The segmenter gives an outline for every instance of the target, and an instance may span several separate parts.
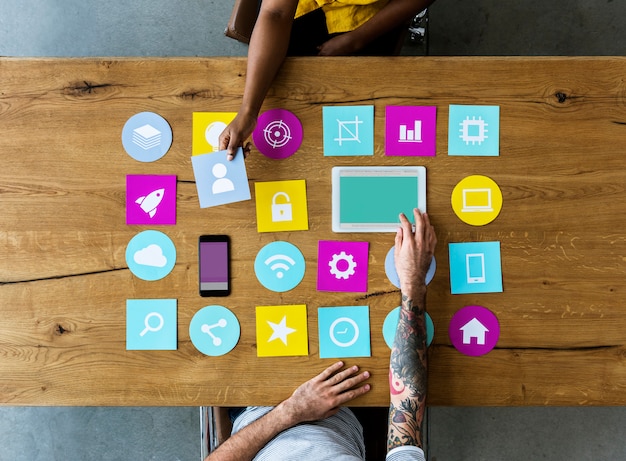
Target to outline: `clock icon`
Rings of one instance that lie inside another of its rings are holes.
[[[337,346],[346,348],[352,346],[357,342],[360,333],[358,325],[352,318],[346,317],[340,317],[333,321],[329,329],[330,340]]]

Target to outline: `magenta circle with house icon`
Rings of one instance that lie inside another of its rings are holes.
[[[463,308],[456,312],[450,321],[449,332],[449,336],[452,343],[457,350],[463,354],[470,356],[481,356],[486,354],[492,350],[496,345],[498,341],[500,333],[500,329],[499,322],[495,314],[487,308],[481,306],[471,305]]]

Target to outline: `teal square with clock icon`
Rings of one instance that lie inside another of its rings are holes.
[[[318,307],[318,319],[320,358],[371,357],[370,333],[369,306],[344,306],[342,307]]]

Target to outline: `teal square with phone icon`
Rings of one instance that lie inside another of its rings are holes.
[[[503,292],[500,242],[464,242],[462,243],[449,243],[449,250],[451,294],[485,293]]]
[[[177,350],[177,299],[128,299],[126,306],[126,350]]]

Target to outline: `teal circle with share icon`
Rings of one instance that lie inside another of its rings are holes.
[[[124,148],[129,155],[136,160],[142,162],[153,162],[163,157],[172,145],[172,129],[166,120],[161,116],[152,112],[141,112],[130,117],[126,122],[122,131],[122,143]]]
[[[267,244],[259,251],[256,257],[254,267],[257,278],[264,287],[272,291],[279,292],[286,292],[296,287],[302,280],[304,276],[306,267],[305,260],[300,250],[294,245],[290,243],[282,241],[278,241]]]
[[[152,230],[148,230],[140,233],[133,237],[128,244],[126,250],[126,261],[131,272],[140,279],[148,281],[154,281],[162,279],[170,273],[174,267],[176,262],[176,249],[174,244],[170,238],[162,232]]]
[[[392,348],[400,316],[401,305],[394,309],[387,315],[383,324],[383,335],[385,342],[390,349]],[[427,346],[430,346],[434,337],[434,324],[429,314],[425,312],[426,330],[427,335],[426,342]]]
[[[190,337],[193,344],[199,351],[208,356],[221,356],[226,354],[232,350],[238,343],[240,336],[240,325],[238,320],[234,313],[224,306],[218,305],[210,305],[199,310],[193,317],[190,324],[189,331]]]

